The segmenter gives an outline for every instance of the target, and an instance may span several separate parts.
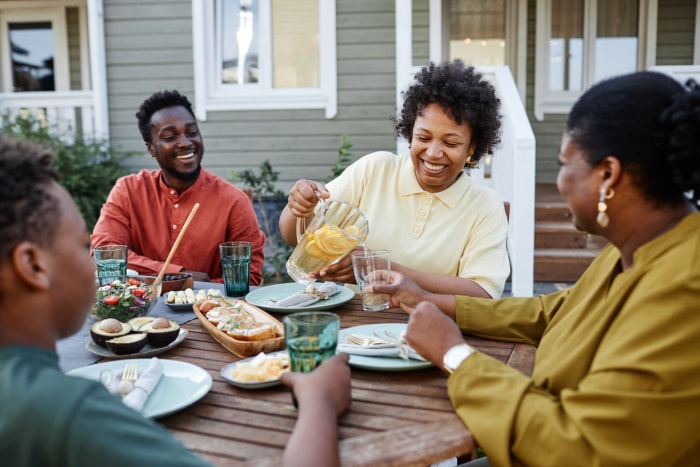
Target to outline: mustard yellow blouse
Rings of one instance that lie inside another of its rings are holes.
[[[495,466],[524,465],[576,466],[581,465],[687,466],[700,464],[700,212],[687,216],[677,227],[639,248],[634,255],[634,267],[622,272],[618,248],[608,245],[571,289],[536,298],[507,298],[498,301],[457,297],[457,321],[462,331],[489,338],[530,343],[538,346],[532,379],[483,354],[473,354],[449,377],[448,388],[454,407]]]

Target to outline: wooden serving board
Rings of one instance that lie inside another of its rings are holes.
[[[224,331],[217,328],[216,325],[209,321],[206,317],[199,309],[197,302],[193,306],[193,310],[195,314],[209,334],[227,350],[238,357],[245,358],[257,355],[261,352],[267,353],[285,349],[284,332],[284,328],[282,323],[261,309],[243,300],[229,299],[223,299],[230,305],[234,305],[238,303],[257,321],[262,323],[267,322],[273,323],[277,331],[277,337],[270,339],[255,341],[245,341],[237,339],[228,334]]]

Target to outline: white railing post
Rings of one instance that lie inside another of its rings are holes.
[[[501,196],[503,200],[510,203],[508,247],[512,270],[512,296],[532,296],[534,281],[534,233],[535,189],[535,138],[523,104],[511,73],[508,67],[499,67],[477,67],[479,71],[495,85],[497,95],[501,102],[502,122],[502,142],[493,155],[490,178],[485,179],[486,183],[494,188]]]

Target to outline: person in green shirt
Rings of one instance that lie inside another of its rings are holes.
[[[34,466],[102,467],[131,465],[164,466],[203,466],[209,464],[188,450],[159,424],[126,407],[100,383],[63,374],[58,365],[55,341],[79,331],[95,298],[95,264],[90,255],[90,238],[85,223],[67,191],[56,182],[57,175],[52,166],[53,156],[50,151],[30,143],[0,136],[0,458],[3,465],[15,467]],[[350,402],[350,374],[347,355],[338,355],[310,374],[284,374],[282,383],[291,387],[299,405],[299,417],[284,454],[284,466],[331,466],[339,464],[337,436],[337,415],[346,410]]]
[[[425,358],[449,372],[448,393],[457,412],[493,465],[568,466],[679,466],[698,465],[700,449],[700,279],[700,90],[693,80],[684,85],[664,74],[645,71],[604,80],[584,93],[570,111],[561,146],[557,187],[566,199],[577,229],[604,237],[610,242],[571,288],[540,297],[492,300],[428,293],[402,274],[392,273],[390,286],[375,286],[372,291],[392,294],[392,301],[410,313],[406,340]],[[531,378],[465,345],[463,334],[537,345],[534,369]]]

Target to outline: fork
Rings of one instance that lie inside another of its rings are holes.
[[[136,363],[127,363],[123,370],[121,380],[126,381],[136,382],[138,378],[138,368]]]
[[[349,343],[355,345],[361,346],[374,345],[380,345],[389,344],[390,342],[383,340],[374,338],[351,334],[344,335],[344,340]]]
[[[118,385],[117,391],[119,395],[123,397],[127,394],[133,389],[138,378],[138,369],[136,363],[127,363],[122,372],[121,380]]]

